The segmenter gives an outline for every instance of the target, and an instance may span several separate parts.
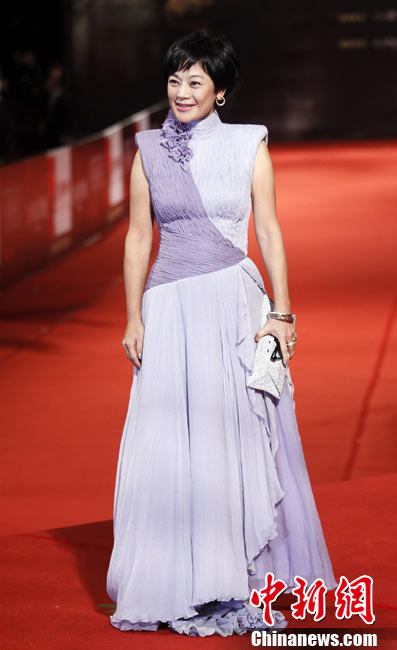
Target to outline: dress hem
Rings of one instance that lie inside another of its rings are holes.
[[[154,621],[139,621],[133,622],[124,618],[116,620],[113,615],[109,618],[112,626],[121,631],[157,631],[160,624],[166,624],[171,631],[190,636],[198,636],[203,637],[217,634],[221,636],[230,636],[235,633],[241,635],[250,631],[280,629],[285,628],[288,624],[283,614],[277,610],[272,611],[274,621],[272,626],[263,621],[263,610],[254,606],[247,600],[233,599],[218,599],[214,601],[205,601],[201,603],[196,603],[194,607],[204,606],[201,611],[190,617],[180,617],[172,620],[159,618]]]

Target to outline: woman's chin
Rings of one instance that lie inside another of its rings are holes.
[[[193,119],[197,119],[197,116],[196,118],[194,117],[197,112],[195,106],[191,107],[188,109],[181,108],[175,105],[174,106],[174,111],[179,119],[182,121],[187,120],[185,121],[189,121]]]

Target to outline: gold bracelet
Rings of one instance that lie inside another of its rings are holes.
[[[274,318],[280,320],[290,323],[295,323],[296,319],[296,314],[271,311],[270,311],[267,316],[268,320],[270,318]]]

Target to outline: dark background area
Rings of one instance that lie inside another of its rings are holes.
[[[64,0],[52,3],[29,3],[17,1],[2,3],[0,10],[0,63],[3,77],[0,106],[0,139],[7,140],[6,132],[12,134],[11,148],[3,157],[3,162],[82,138],[167,97],[161,71],[162,57],[169,44],[179,36],[204,27],[226,34],[232,40],[241,64],[241,78],[220,113],[223,121],[266,123],[272,141],[350,139],[392,137],[397,136],[397,6],[369,1],[338,2],[306,0],[296,3],[291,0],[82,0]]]

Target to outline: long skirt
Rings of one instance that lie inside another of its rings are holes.
[[[143,292],[142,309],[144,335],[141,368],[135,368],[118,460],[114,504],[114,543],[107,578],[107,593],[118,605],[109,622],[121,630],[156,630],[162,621],[176,632],[194,635],[243,633],[249,629],[266,629],[261,610],[248,603],[252,588],[263,589],[267,572],[286,582],[288,591],[295,587],[294,576],[305,578],[309,584],[321,577],[329,589],[336,584],[310,484],[295,413],[294,388],[289,368],[280,399],[246,385],[253,367],[256,345],[254,337],[260,326],[260,309],[265,288],[259,270],[248,256],[240,262],[224,269],[155,286]],[[274,627],[286,627],[282,613],[274,612]]]

